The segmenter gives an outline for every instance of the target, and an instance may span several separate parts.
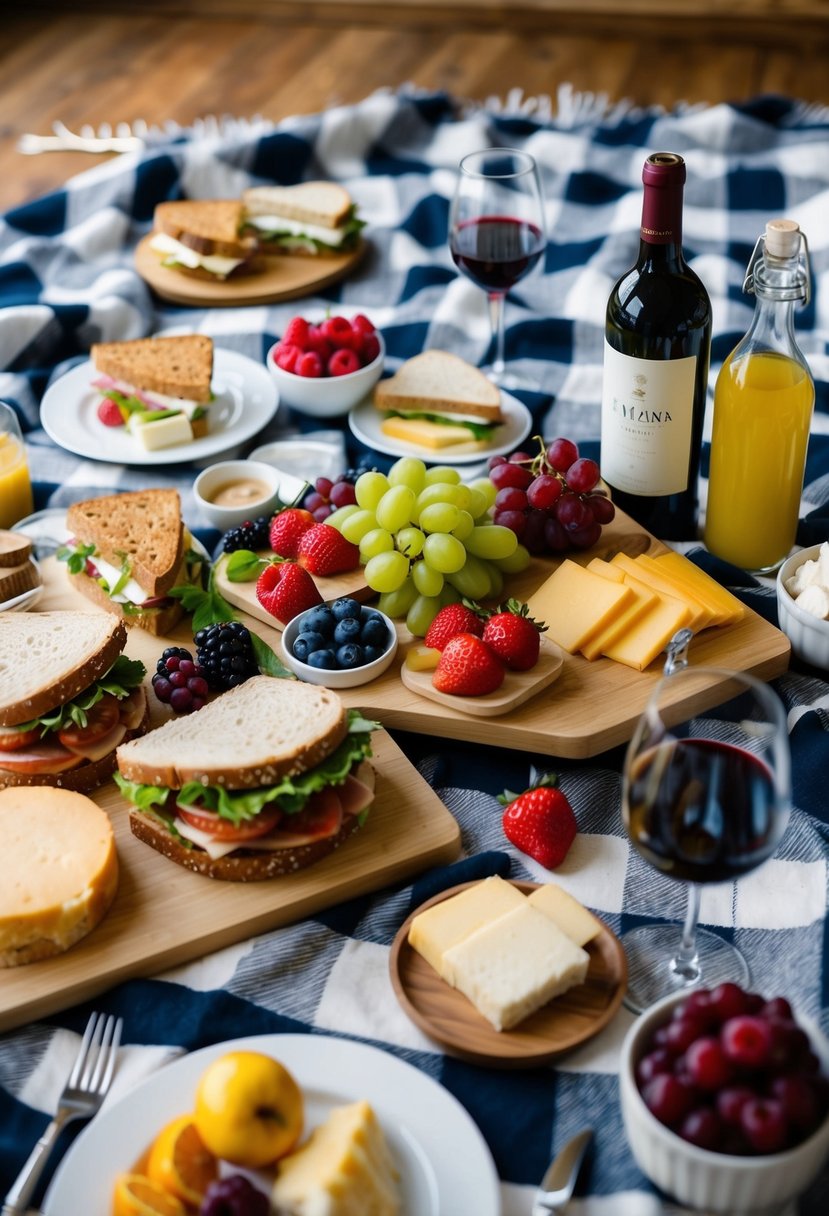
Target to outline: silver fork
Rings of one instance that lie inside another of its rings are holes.
[[[56,1140],[63,1127],[72,1120],[90,1118],[97,1113],[109,1088],[114,1072],[123,1026],[122,1019],[93,1012],[88,1021],[75,1063],[60,1097],[56,1114],[36,1145],[7,1196],[0,1216],[21,1216],[25,1211]]]

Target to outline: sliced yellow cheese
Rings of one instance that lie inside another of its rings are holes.
[[[578,650],[592,637],[618,616],[634,598],[626,584],[616,584],[588,570],[569,559],[565,559],[554,572],[528,600],[529,615],[546,623],[548,636],[571,654]]]
[[[451,971],[445,961],[446,951],[495,918],[525,903],[527,898],[510,883],[494,875],[452,897],[436,904],[415,916],[409,929],[408,942],[446,981],[451,983]]]
[[[605,656],[638,670],[644,670],[665,647],[667,643],[677,630],[684,627],[690,627],[691,611],[688,605],[670,596],[658,594],[655,603],[618,638],[603,650]],[[653,594],[652,590],[632,575],[626,574],[626,585],[634,592]]]
[[[581,652],[587,659],[592,661],[598,658],[657,602],[656,593],[651,593],[645,589],[640,590],[630,587],[634,599],[617,616],[598,633],[594,635],[581,647]],[[615,582],[625,582],[625,574],[621,567],[594,557],[588,565],[588,569],[601,576]]]
[[[552,999],[585,980],[590,956],[579,947],[546,915],[530,905],[526,898],[521,905],[492,921],[447,951],[446,960],[453,974],[453,985],[466,996],[497,1030],[509,1029]]]
[[[660,569],[667,571],[675,578],[688,586],[698,597],[702,599],[715,614],[712,624],[730,624],[742,619],[746,611],[745,607],[739,599],[723,587],[685,556],[672,550],[659,555],[653,559]]]
[[[626,575],[631,575],[660,595],[666,595],[686,603],[689,610],[689,618],[686,625],[696,633],[710,623],[711,615],[699,599],[691,595],[679,592],[675,584],[668,576],[652,571],[646,562],[642,562],[639,558],[633,559],[623,553],[617,553],[611,561],[622,568]]]
[[[652,556],[641,554],[636,557],[635,562],[642,572],[643,581],[647,581],[647,576],[659,580],[661,590],[687,602],[694,610],[698,605],[703,614],[697,629],[706,628],[715,622],[717,613],[699,593],[684,580],[680,579],[669,570],[657,563]]]
[[[57,788],[40,786],[0,789],[0,850],[4,876],[0,886],[0,967],[8,967],[44,959],[63,952],[95,928],[103,918],[115,897],[118,880],[118,863],[112,827],[108,815],[85,795]]]
[[[583,947],[601,932],[602,924],[587,908],[562,888],[551,882],[539,887],[530,894],[528,902],[539,911],[550,917],[575,945]]]
[[[488,440],[476,440],[469,429],[461,425],[435,423],[425,419],[414,419],[391,416],[383,420],[380,429],[385,435],[432,450],[454,447],[463,444],[466,451],[484,450],[489,444]]]

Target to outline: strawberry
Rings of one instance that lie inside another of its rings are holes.
[[[488,618],[482,633],[483,639],[511,670],[526,671],[533,667],[538,661],[540,646],[540,632],[546,630],[546,625],[540,624],[530,617],[527,605],[511,598]]]
[[[355,569],[359,566],[360,556],[358,546],[347,540],[337,529],[326,523],[316,523],[300,537],[297,552],[297,559],[300,565],[314,575],[325,577]]]
[[[557,776],[550,774],[518,796],[507,790],[498,799],[506,807],[501,821],[505,835],[519,850],[527,854],[548,869],[554,869],[563,862],[577,833],[577,825],[574,813],[566,795],[557,787]]]
[[[433,686],[441,692],[462,696],[480,696],[495,691],[503,682],[506,670],[493,651],[476,634],[465,632],[451,637],[446,643],[432,678]]]
[[[472,633],[479,637],[484,633],[484,623],[480,616],[465,603],[454,603],[445,606],[438,611],[424,638],[425,646],[442,651],[450,638],[460,633]]]
[[[293,562],[285,562],[269,564],[260,575],[256,584],[256,596],[261,605],[272,615],[284,625],[301,612],[322,603],[322,597],[309,574],[300,566]]]
[[[97,417],[105,426],[114,427],[124,425],[125,420],[120,408],[115,401],[105,396],[99,403],[97,409]]]
[[[314,518],[310,511],[302,508],[286,508],[278,513],[271,522],[269,536],[271,548],[278,555],[284,558],[296,558],[298,546],[301,536],[315,524]]]

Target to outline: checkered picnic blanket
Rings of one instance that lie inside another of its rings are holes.
[[[86,356],[90,343],[191,328],[259,361],[293,314],[343,308],[368,312],[385,333],[390,369],[427,346],[454,350],[476,364],[486,359],[490,338],[484,295],[454,271],[446,243],[447,214],[458,160],[470,150],[496,144],[528,148],[540,162],[550,238],[542,270],[517,286],[507,303],[507,356],[512,368],[544,385],[543,392],[521,394],[540,433],[569,435],[597,455],[604,307],[612,284],[637,254],[643,156],[662,147],[681,152],[688,164],[684,229],[687,254],[711,294],[714,312],[712,375],[749,324],[753,303],[739,291],[749,254],[767,219],[784,214],[799,221],[810,240],[814,289],[811,304],[797,315],[798,339],[815,375],[817,394],[798,539],[802,545],[829,538],[829,111],[767,97],[737,106],[637,110],[562,91],[555,106],[514,95],[501,105],[467,108],[445,95],[381,92],[356,105],[283,121],[219,124],[151,138],[144,152],[121,157],[74,178],[63,189],[0,218],[0,397],[14,404],[26,433],[38,507],[57,506],[114,489],[175,484],[194,525],[191,466],[124,468],[79,458],[54,446],[39,424],[39,403],[47,386]],[[504,1216],[524,1216],[552,1152],[587,1121],[596,1126],[596,1145],[573,1210],[589,1216],[649,1216],[666,1209],[634,1165],[622,1131],[616,1076],[618,1047],[631,1019],[624,1011],[599,1037],[552,1067],[498,1073],[450,1058],[412,1027],[395,1002],[387,977],[388,944],[408,912],[437,890],[495,872],[538,881],[550,876],[503,839],[495,793],[522,787],[531,763],[547,769],[550,759],[400,735],[399,742],[461,823],[464,859],[400,889],[344,905],[159,977],[124,983],[95,1004],[125,1015],[127,1045],[115,1096],[177,1052],[249,1033],[298,1030],[366,1039],[426,1070],[460,1099],[485,1135],[501,1177]],[[370,254],[350,278],[316,298],[265,307],[195,310],[156,301],[133,269],[132,252],[163,198],[233,196],[250,183],[318,178],[343,180],[368,223]],[[734,886],[704,892],[702,920],[735,941],[748,956],[758,990],[788,993],[800,1009],[829,1029],[829,951],[826,944],[829,730],[829,683],[825,674],[797,664],[774,685],[787,706],[794,761],[794,812],[775,858]],[[620,931],[642,914],[680,919],[682,892],[647,868],[629,847],[619,818],[620,750],[586,763],[557,763],[581,831],[556,879]],[[8,1188],[55,1103],[88,1011],[80,1007],[0,1037],[0,1195]],[[773,589],[710,558],[690,536],[683,548],[766,617],[777,620]],[[247,446],[314,427],[282,408],[265,432]],[[803,1212],[826,1212],[826,1183],[801,1204]],[[366,454],[345,434],[350,461]]]

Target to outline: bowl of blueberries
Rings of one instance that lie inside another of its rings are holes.
[[[297,615],[286,626],[281,636],[282,657],[292,672],[304,681],[334,689],[354,687],[371,681],[387,670],[394,658],[398,643],[395,625],[385,614],[350,597],[342,598],[313,607]]]

